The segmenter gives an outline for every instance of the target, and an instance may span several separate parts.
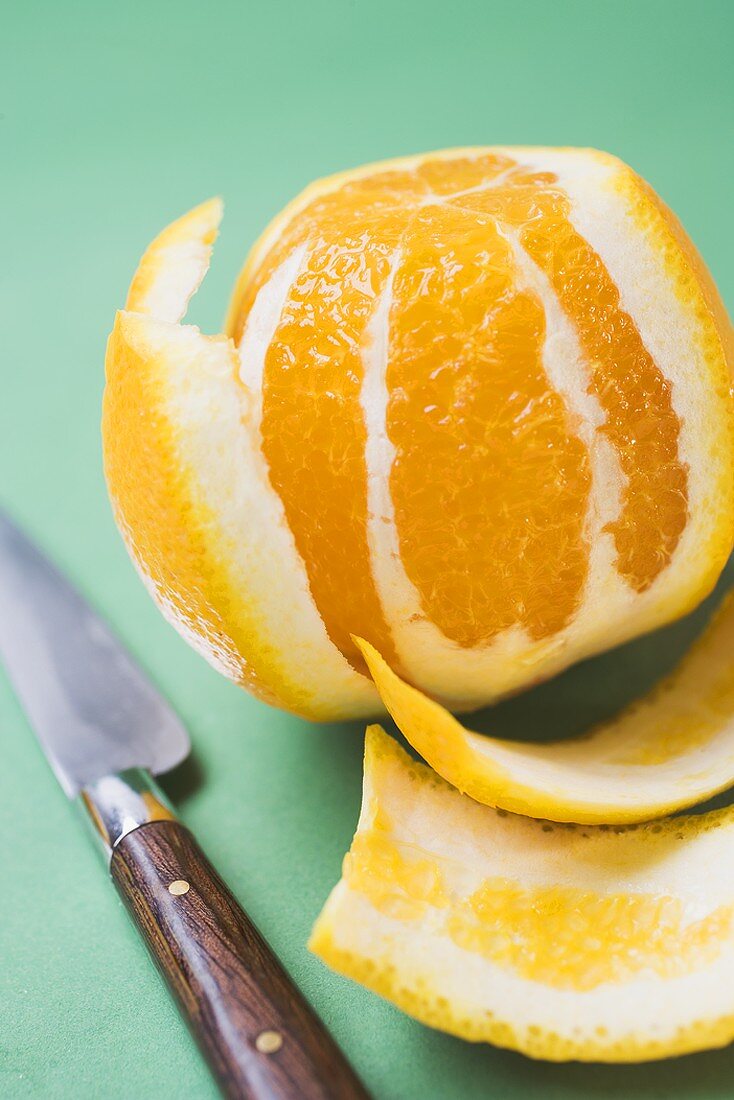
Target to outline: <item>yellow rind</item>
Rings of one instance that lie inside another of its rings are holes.
[[[183,319],[189,301],[198,288],[207,270],[223,212],[222,199],[212,198],[199,205],[163,229],[144,252],[130,286],[125,307],[128,312],[137,312],[175,323]]]
[[[422,1023],[473,1042],[483,1042],[518,1051],[534,1058],[557,1062],[572,1060],[591,1062],[628,1063],[659,1059],[727,1045],[734,1037],[734,1011],[710,1018],[701,1015],[660,1038],[633,1029],[612,1036],[574,1027],[569,1035],[531,1022],[524,1028],[502,1017],[501,1007],[479,1012],[456,997],[447,997],[430,973],[433,961],[427,945],[423,973],[411,972],[397,951],[391,953],[388,935],[381,936],[377,915],[369,949],[357,952],[343,945],[354,925],[354,915],[349,906],[351,890],[344,878],[332,893],[314,927],[308,947],[330,967],[381,996]],[[382,767],[400,776],[406,787],[405,815],[413,842],[423,852],[419,804],[424,790],[443,792],[452,801],[462,796],[424,765],[413,761],[378,725],[367,729],[365,749],[365,792],[358,834],[367,815],[373,819],[383,812],[379,774]],[[678,840],[695,839],[700,833],[731,824],[731,808],[696,817],[674,819],[654,825],[632,827],[640,831],[675,833]],[[467,826],[467,834],[451,835],[460,854],[477,841],[476,824]],[[530,1006],[543,996],[543,986],[528,981],[527,997]],[[369,910],[362,912],[360,934],[362,945],[368,935]],[[635,1005],[632,993],[625,1018],[634,1017]],[[414,935],[421,939],[421,921],[413,922]],[[579,997],[579,1019],[584,1019],[583,997]],[[491,843],[491,828],[481,834]],[[467,968],[472,968],[472,954],[467,955]]]
[[[229,592],[222,563],[209,542],[214,520],[196,495],[193,473],[181,465],[175,427],[167,413],[169,362],[147,344],[148,320],[141,315],[123,311],[118,312],[108,344],[106,364],[107,381],[103,405],[104,467],[115,516],[134,561],[147,580],[159,604],[186,629],[210,641],[212,652],[223,652],[225,666],[240,668],[239,680],[268,701],[279,701],[282,684],[269,689],[255,670],[258,660],[246,662],[231,640],[225,621],[234,593]]]

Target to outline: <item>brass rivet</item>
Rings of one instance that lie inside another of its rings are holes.
[[[175,880],[168,885],[168,892],[175,896],[180,896],[186,894],[190,888],[190,883],[185,880]]]
[[[255,1044],[258,1051],[265,1054],[273,1054],[280,1050],[283,1044],[283,1040],[282,1036],[279,1032],[272,1030],[264,1030],[256,1038]]]

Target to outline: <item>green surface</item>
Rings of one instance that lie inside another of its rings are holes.
[[[49,3],[6,4],[0,24],[0,298],[2,365],[0,400],[0,497],[55,556],[118,629],[189,724],[196,757],[167,784],[184,817],[343,1045],[379,1100],[475,1098],[729,1098],[734,1093],[734,1049],[646,1067],[549,1066],[433,1033],[322,967],[304,948],[309,929],[338,873],[358,812],[362,744],[358,726],[319,728],[263,707],[217,676],[163,622],[132,571],[110,518],[101,472],[98,426],[105,338],[142,248],[167,221],[212,193],[224,194],[228,209],[213,268],[193,310],[193,319],[214,331],[246,248],[277,209],[313,177],[377,158],[451,145],[500,142],[595,145],[618,153],[647,177],[683,218],[731,305],[734,300],[731,211],[734,6],[730,2],[538,3],[336,1],[205,3]],[[205,1100],[215,1089],[108,883],[97,857],[47,768],[4,679],[0,677],[0,1091],[2,1097]],[[550,687],[498,709],[494,728],[516,735],[577,729],[636,691],[674,658],[700,624],[699,618],[569,674]]]

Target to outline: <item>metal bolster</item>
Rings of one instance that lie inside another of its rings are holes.
[[[115,847],[123,837],[141,826],[156,821],[177,819],[165,796],[147,771],[135,768],[100,778],[83,789],[79,797],[96,836],[109,860]]]

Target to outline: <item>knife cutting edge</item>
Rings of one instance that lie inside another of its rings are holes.
[[[0,655],[48,760],[67,796],[85,808],[108,859],[111,876],[226,1097],[236,1100],[363,1100],[369,1096],[337,1046],[291,981],[263,939],[175,813],[153,778],[180,763],[191,749],[187,731],[101,619],[28,538],[0,510]]]

